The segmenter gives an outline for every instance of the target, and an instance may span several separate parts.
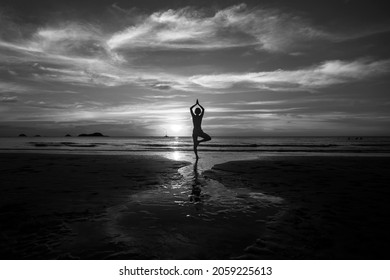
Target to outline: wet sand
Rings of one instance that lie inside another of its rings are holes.
[[[252,161],[237,161],[216,165],[204,175],[221,182],[228,188],[232,189],[245,184],[248,188],[283,198],[285,202],[284,209],[268,223],[256,242],[243,258],[292,259],[389,259],[390,241],[387,229],[390,225],[390,191],[389,187],[390,177],[390,157],[336,157],[332,156],[314,157],[310,156],[304,157],[281,157],[268,157]],[[263,255],[265,250],[269,255]]]
[[[265,229],[266,221],[278,212],[282,202],[277,198],[256,193],[244,187],[232,191],[216,181],[204,178],[196,165],[155,156],[131,155],[116,156],[112,155],[40,154],[0,154],[0,170],[2,178],[0,208],[0,250],[2,259],[227,259],[242,256],[245,252],[245,248],[255,241],[259,234]]]
[[[0,258],[5,259],[87,259],[109,258],[122,249],[120,244],[115,244],[107,233],[105,222],[107,209],[127,202],[131,195],[139,191],[157,187],[178,179],[177,169],[188,163],[171,161],[162,157],[148,156],[129,156],[50,154],[26,154],[20,153],[10,154],[0,153],[1,192],[0,205]]]
[[[0,255],[2,259],[388,259],[388,234],[383,230],[388,224],[390,209],[388,188],[390,159],[365,157],[295,157],[264,157],[260,159],[224,163],[215,165],[211,170],[203,172],[216,159],[206,153],[197,163],[170,160],[156,155],[102,155],[1,153],[0,158],[1,189],[0,208]],[[182,157],[174,153],[173,158]]]

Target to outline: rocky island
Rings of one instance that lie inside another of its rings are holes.
[[[106,136],[99,132],[94,132],[96,133],[86,134],[80,134],[77,136],[82,137],[109,137],[107,136]]]

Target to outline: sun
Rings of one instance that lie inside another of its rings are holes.
[[[183,127],[181,125],[177,124],[172,124],[174,125],[170,125],[170,130],[174,133],[180,133],[178,132],[182,131]]]

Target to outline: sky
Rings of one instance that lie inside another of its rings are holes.
[[[356,1],[352,0],[306,1],[281,0],[277,1],[203,1],[93,0],[42,1],[0,0],[0,136],[16,136],[20,134],[50,136],[98,132],[113,136],[191,136],[192,125],[189,107],[198,100],[206,108],[202,126],[205,132],[213,136],[390,136],[390,20],[385,1]]]

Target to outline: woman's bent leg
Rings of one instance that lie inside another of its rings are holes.
[[[198,136],[204,139],[201,140],[197,142],[199,143],[209,141],[212,139],[209,135],[203,132]]]

